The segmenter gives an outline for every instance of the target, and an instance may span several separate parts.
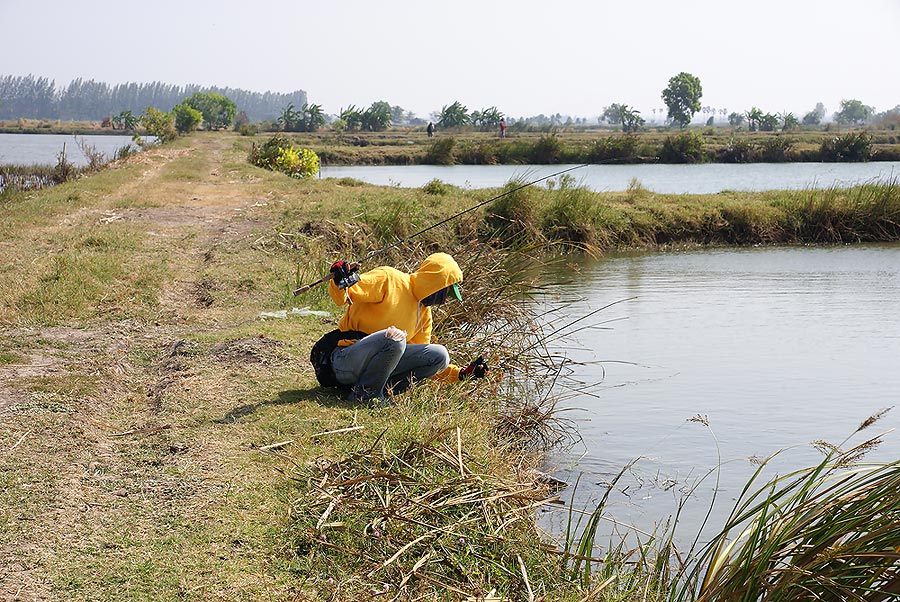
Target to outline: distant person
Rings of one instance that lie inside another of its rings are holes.
[[[429,122],[426,129],[428,137],[432,137],[434,133],[435,127],[433,123],[434,122]]]
[[[500,130],[500,136],[501,138],[505,138],[506,124],[504,119],[501,119],[499,126]]]

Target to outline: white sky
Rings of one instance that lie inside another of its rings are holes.
[[[561,0],[554,2],[522,0],[431,2],[427,0],[278,0],[273,2],[162,0],[0,0],[0,75],[45,75],[62,87],[77,77],[110,83],[152,82],[225,86],[262,92],[303,90],[329,114],[351,104],[364,108],[381,99],[424,117],[458,100],[472,110],[494,106],[511,117],[558,114],[592,118],[613,102],[629,104],[649,120],[665,106],[660,96],[670,77],[684,70],[700,78],[703,89],[702,105],[738,112],[756,106],[767,112],[793,111],[799,117],[823,101],[830,116],[844,99],[857,99],[881,112],[900,104],[900,0],[718,0]]]

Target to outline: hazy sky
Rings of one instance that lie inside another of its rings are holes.
[[[61,86],[78,77],[111,83],[162,81],[171,84],[196,84],[280,92],[302,89],[329,114],[353,104],[361,108],[381,99],[424,117],[458,100],[472,110],[493,106],[513,117],[560,113],[577,117],[597,116],[609,103],[622,102],[640,110],[648,120],[665,106],[659,95],[671,76],[685,70],[702,80],[702,105],[743,112],[755,105],[767,112],[794,111],[799,117],[822,101],[831,115],[843,99],[858,99],[882,112],[900,103],[900,0],[749,0],[741,3],[724,0],[539,1],[522,0],[430,2],[426,0],[214,1],[0,0],[0,75],[45,75]]]

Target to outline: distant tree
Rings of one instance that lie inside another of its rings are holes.
[[[739,127],[744,124],[745,118],[744,114],[733,112],[728,115],[728,120],[729,124],[733,127]]]
[[[242,110],[237,113],[234,120],[234,127],[235,131],[240,131],[241,127],[246,127],[250,125],[250,119],[246,112]]]
[[[773,131],[777,129],[781,122],[780,117],[776,114],[766,113],[759,119],[759,130],[767,132]]]
[[[110,120],[113,129],[120,129],[128,131],[134,130],[139,124],[139,118],[133,114],[131,110],[125,110],[114,116]]]
[[[162,111],[153,107],[148,107],[140,119],[141,123],[147,131],[149,135],[156,137],[160,143],[168,142],[177,138],[177,131],[175,128],[175,123],[174,116],[170,113]]]
[[[480,111],[473,111],[470,117],[472,125],[482,131],[492,131],[499,128],[500,123],[505,117],[503,113],[498,110],[495,106],[491,106]]]
[[[389,104],[384,101],[376,101],[362,114],[362,129],[375,132],[385,130],[390,126],[392,119],[392,110]]]
[[[363,112],[354,105],[350,105],[346,109],[342,109],[338,117],[345,122],[347,130],[352,131],[359,130],[362,126]]]
[[[340,137],[346,129],[347,125],[346,121],[340,118],[338,118],[331,122],[331,129]]]
[[[865,105],[859,100],[853,99],[851,100],[841,100],[841,110],[834,114],[834,118],[837,123],[852,125],[862,125],[868,122],[875,113],[874,107]]]
[[[893,130],[900,128],[900,105],[894,106],[894,108],[881,113],[875,116],[875,120],[879,125],[881,127]]]
[[[393,124],[398,125],[403,124],[407,122],[406,117],[406,113],[404,109],[398,105],[396,105],[391,107],[391,120]]]
[[[819,125],[826,114],[826,110],[822,102],[818,102],[815,109],[805,114],[802,120],[802,125],[809,126]]]
[[[640,115],[640,111],[634,109],[626,105],[622,105],[620,117],[623,133],[636,132],[645,125],[645,120]]]
[[[304,124],[304,131],[309,132],[314,132],[326,124],[325,114],[320,105],[315,103],[311,104],[304,103],[301,107],[300,113]]]
[[[748,129],[753,132],[757,131],[759,128],[764,115],[761,109],[753,106],[750,110],[745,113],[745,115],[748,125]]]
[[[204,126],[208,130],[212,130],[231,126],[236,111],[236,107],[235,103],[223,95],[212,92],[197,92],[190,97],[184,100],[184,104],[202,113]]]
[[[795,115],[791,112],[785,112],[781,117],[782,126],[782,130],[785,131],[797,129],[800,127],[800,122]]]
[[[177,132],[181,134],[186,134],[195,130],[202,123],[203,119],[202,113],[184,103],[175,106],[172,112],[174,116],[174,125]]]
[[[613,103],[609,106],[605,107],[599,119],[601,123],[604,122],[614,125],[622,124],[624,111],[628,108],[627,105],[618,103]]]
[[[696,112],[701,109],[700,100],[702,93],[702,88],[699,78],[686,72],[682,72],[669,79],[668,86],[662,91],[662,97],[668,109],[668,118],[682,127],[687,126]]]
[[[470,119],[467,108],[458,101],[456,101],[452,104],[442,108],[438,122],[439,126],[446,129],[464,126],[470,124]]]

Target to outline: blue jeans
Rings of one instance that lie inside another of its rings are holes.
[[[351,388],[350,399],[358,401],[385,397],[387,388],[394,394],[402,393],[416,380],[428,378],[446,369],[449,364],[449,354],[444,346],[433,344],[407,344],[405,340],[397,341],[387,338],[384,329],[367,336],[349,346],[336,349],[331,356],[332,366],[338,382]]]

